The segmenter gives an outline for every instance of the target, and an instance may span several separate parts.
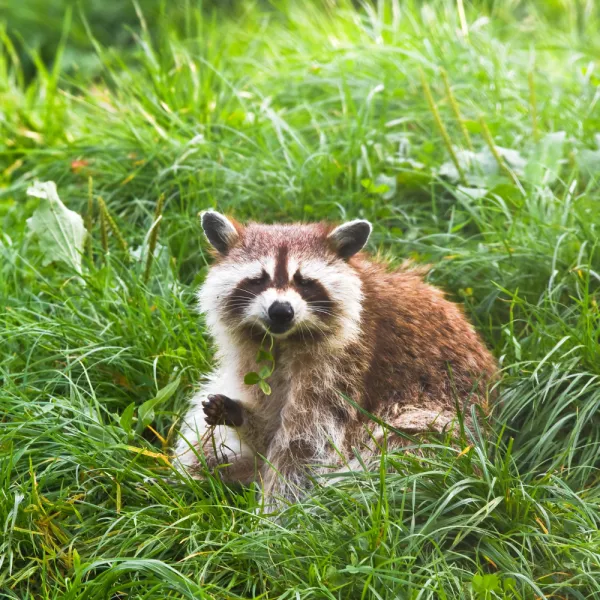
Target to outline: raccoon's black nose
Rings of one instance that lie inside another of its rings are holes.
[[[294,311],[292,305],[288,302],[275,301],[270,305],[268,312],[269,319],[276,328],[284,328],[289,325],[290,325],[294,317]]]

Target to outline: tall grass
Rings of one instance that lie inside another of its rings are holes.
[[[243,4],[227,11],[198,9],[190,3],[134,26],[132,44],[110,47],[89,25],[85,48],[99,68],[74,70],[60,59],[72,49],[67,20],[60,23],[62,42],[49,66],[36,57],[33,76],[22,69],[24,47],[11,32],[3,34],[0,56],[0,220],[0,597],[20,599],[157,598],[600,598],[599,500],[600,426],[599,200],[598,13],[593,3],[464,2],[464,22],[454,1],[429,2]],[[366,217],[376,225],[370,249],[399,262],[407,257],[434,265],[429,278],[461,303],[500,361],[504,373],[489,429],[479,420],[471,442],[461,449],[434,439],[418,454],[385,454],[377,472],[353,474],[331,486],[317,485],[303,503],[289,507],[277,521],[260,514],[252,489],[228,489],[212,477],[196,482],[172,470],[167,456],[188,396],[212,362],[212,348],[194,311],[194,292],[209,263],[196,214],[205,207],[219,207],[241,218],[280,221]],[[69,207],[84,214],[102,197],[113,222],[103,246],[98,209],[91,222],[92,242],[81,279],[58,265],[47,265],[25,224],[38,202],[24,195],[33,179],[54,180]],[[139,432],[122,418],[128,406],[138,407],[180,376],[177,392],[157,408],[151,425]],[[144,258],[159,198],[165,195],[154,261]],[[440,125],[447,133],[466,182],[459,183]],[[421,72],[440,119],[425,96]]]

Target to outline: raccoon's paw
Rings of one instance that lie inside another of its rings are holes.
[[[207,396],[207,401],[203,401],[202,404],[206,423],[211,426],[222,425],[233,427],[240,427],[243,423],[243,406],[237,401],[220,394],[216,394]]]

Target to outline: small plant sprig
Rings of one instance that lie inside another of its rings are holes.
[[[423,88],[426,100],[445,145],[462,183],[466,183],[464,171],[459,161],[448,132],[442,120],[438,109],[433,98],[432,92],[423,70],[420,68],[420,74]]]
[[[275,359],[272,352],[274,343],[274,339],[271,334],[266,333],[261,342],[261,346],[257,353],[256,362],[259,367],[258,371],[251,371],[245,374],[243,382],[247,385],[257,385],[265,395],[270,395],[272,391],[271,387],[267,380],[273,374],[275,367]]]
[[[103,246],[106,253],[108,250],[107,225],[110,228],[120,248],[123,252],[127,262],[129,258],[128,245],[123,235],[117,225],[115,221],[110,214],[103,198],[99,196],[98,199],[98,203],[100,211],[102,228],[102,234]]]
[[[456,120],[460,128],[461,132],[469,150],[474,152],[474,148],[468,131],[457,101],[452,89],[447,73],[445,69],[441,69],[440,71],[448,99]]]
[[[108,227],[107,223],[106,214],[102,208],[103,204],[103,200],[99,197],[98,202],[100,208],[99,212],[100,220],[100,225],[101,241],[103,250],[106,258],[109,252],[108,239]]]
[[[519,182],[514,172],[509,167],[495,146],[491,133],[483,116],[480,116],[480,123],[482,135],[490,151],[497,163],[500,170],[504,172],[515,184],[520,187]]]

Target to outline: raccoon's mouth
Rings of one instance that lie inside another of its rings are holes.
[[[294,327],[294,322],[286,323],[275,323],[268,320],[264,320],[262,324],[265,329],[270,333],[277,336],[286,334],[290,332]]]

